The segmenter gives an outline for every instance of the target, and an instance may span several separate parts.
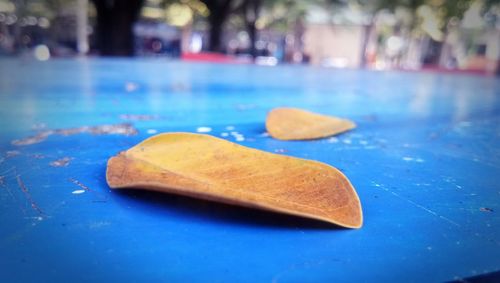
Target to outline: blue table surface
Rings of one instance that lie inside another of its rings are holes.
[[[499,78],[449,74],[322,69],[303,66],[281,66],[273,68],[245,65],[212,65],[160,60],[86,59],[37,62],[18,59],[2,59],[0,65],[0,282],[87,282],[91,281],[158,282],[432,282],[459,279],[500,270],[500,83]],[[257,149],[321,161],[339,168],[351,180],[361,199],[365,221],[362,229],[343,229],[321,222],[172,195],[134,191],[111,191],[104,180],[107,159],[157,132],[195,132],[199,127],[211,127],[210,134]],[[333,138],[310,141],[278,141],[266,135],[264,123],[267,111],[277,106],[291,106],[352,119],[359,125],[356,129]],[[135,135],[77,133],[68,135],[52,134],[32,145],[16,145],[11,142],[48,130],[129,123],[139,132]],[[67,166],[55,166],[52,162],[67,157]]]

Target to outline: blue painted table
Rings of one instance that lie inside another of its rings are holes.
[[[3,59],[0,66],[0,282],[87,282],[91,281],[164,282],[340,282],[384,281],[428,282],[458,279],[500,271],[500,81],[494,78],[460,75],[340,70],[287,66],[273,68],[239,65],[190,64],[165,61],[81,59],[43,62]],[[110,190],[104,179],[107,158],[158,132],[183,131],[194,132],[200,127],[210,127],[210,134],[262,150],[317,160],[336,166],[350,178],[361,199],[365,221],[362,230],[341,229],[320,222],[157,193]],[[274,140],[265,134],[264,120],[268,109],[286,105],[349,118],[359,124],[357,129],[336,137],[313,141],[289,142]],[[109,129],[97,126],[130,123]]]

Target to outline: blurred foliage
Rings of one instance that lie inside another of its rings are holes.
[[[18,17],[29,16],[40,17],[44,17],[48,19],[54,19],[59,14],[63,13],[69,9],[73,8],[76,4],[74,0],[18,0],[14,1],[2,0],[0,2],[0,12],[8,12],[15,13]],[[2,7],[6,7],[11,11],[3,11]]]
[[[500,0],[348,0],[347,2],[357,7],[372,16],[370,24],[374,24],[375,18],[381,13],[388,12],[396,16],[396,25],[405,30],[407,30],[414,35],[428,34],[434,39],[439,41],[443,39],[450,23],[457,24],[463,17],[465,12],[474,4],[480,5],[483,17],[489,17],[491,26],[495,24],[500,13]]]
[[[375,25],[379,17],[390,14],[393,22],[378,29],[387,33],[399,32],[409,37],[429,36],[436,41],[441,41],[445,38],[450,26],[458,25],[468,9],[473,5],[480,5],[481,13],[486,27],[498,26],[500,15],[500,0],[145,0],[141,10],[141,19],[162,22],[178,27],[185,27],[194,24],[196,28],[219,34],[211,40],[219,40],[224,26],[228,25],[235,30],[246,30],[254,41],[256,30],[272,30],[278,33],[290,33],[307,20],[311,10],[319,10],[329,15],[332,19],[340,14],[347,14],[346,10],[357,11],[363,21],[354,22],[348,15],[341,18],[351,24],[363,24],[367,26]],[[22,27],[35,20],[40,27],[52,30],[58,19],[76,13],[77,7],[77,0],[0,0],[0,12],[6,15],[13,14],[19,19],[17,25]],[[89,6],[88,15],[92,24],[96,23],[97,13],[92,1],[88,0]],[[63,26],[67,24],[67,20],[57,24]],[[329,23],[338,23],[333,20]]]
[[[178,1],[168,0],[146,0],[142,10],[142,14],[143,18],[165,22],[174,26],[183,26],[193,22],[198,17],[206,18],[209,14],[209,11],[206,5],[202,1],[196,0],[182,0]]]
[[[401,10],[406,10],[405,15],[410,15],[401,19],[402,23],[412,29],[418,26],[423,14],[432,12],[437,18],[439,27],[444,30],[451,20],[461,19],[464,13],[474,1],[482,1],[483,11],[490,21],[497,21],[498,11],[490,12],[494,9],[499,10],[500,0],[261,0],[257,1],[253,0],[146,0],[142,8],[142,17],[148,19],[162,21],[175,26],[182,26],[191,23],[197,19],[204,19],[208,17],[213,9],[228,5],[227,14],[237,17],[244,16],[242,8],[253,2],[259,2],[259,12],[256,21],[257,29],[273,28],[282,31],[286,31],[298,21],[304,20],[309,9],[314,6],[319,7],[333,14],[348,6],[360,10],[367,15],[375,16],[382,11],[397,13]],[[76,0],[0,0],[0,12],[7,13],[15,13],[19,17],[27,16],[44,17],[51,20],[69,10],[74,9]],[[90,16],[96,13],[90,8]],[[234,22],[242,24],[241,19]]]
[[[297,22],[304,19],[307,13],[307,10],[312,1],[297,0],[299,1],[283,0],[271,0],[269,1],[264,1],[263,7],[263,11],[260,17],[257,22],[257,27],[260,29],[269,28],[273,28],[279,31],[284,32],[286,31]]]

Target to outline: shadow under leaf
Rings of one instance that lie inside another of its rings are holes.
[[[283,214],[268,211],[237,206],[172,194],[151,191],[132,189],[120,189],[114,191],[117,196],[134,202],[140,206],[149,206],[148,211],[154,211],[154,213],[161,213],[178,215],[179,217],[195,219],[199,221],[219,222],[234,225],[257,226],[278,228],[283,229],[300,229],[323,230],[347,230],[347,229],[333,224],[317,220],[302,217]]]

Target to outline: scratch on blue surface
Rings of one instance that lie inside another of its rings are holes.
[[[35,144],[45,141],[49,136],[54,135],[68,136],[78,134],[84,133],[88,133],[94,135],[113,134],[129,136],[137,135],[138,133],[137,129],[130,123],[121,123],[119,124],[108,124],[96,126],[85,126],[74,128],[68,128],[42,131],[34,135],[11,141],[11,144],[17,146],[23,146]]]
[[[462,226],[456,222],[437,213],[428,208],[425,207],[415,202],[396,193],[390,190],[384,186],[374,182],[371,182],[374,186],[383,190],[390,193],[395,196],[419,208],[429,213],[458,227]]]
[[[0,175],[4,176],[5,175],[8,173],[13,172],[11,171],[15,170],[15,167],[12,167],[0,173]]]
[[[107,196],[103,195],[100,193],[94,190],[90,189],[90,188],[79,181],[73,178],[69,178],[68,180],[79,187],[85,192],[85,191],[95,193],[98,198],[98,199],[92,201],[95,202],[106,202],[107,200]],[[74,194],[76,191],[73,191]],[[76,190],[78,191],[80,190]]]
[[[18,185],[21,190],[25,196],[28,201],[29,201],[32,208],[34,210],[38,213],[38,217],[46,216],[45,215],[45,214],[37,204],[34,200],[29,192],[29,191],[22,180],[20,175],[17,175],[16,177]]]
[[[4,188],[13,200],[14,201],[16,200],[14,196],[7,185],[5,183],[5,176],[0,176],[0,186]]]

